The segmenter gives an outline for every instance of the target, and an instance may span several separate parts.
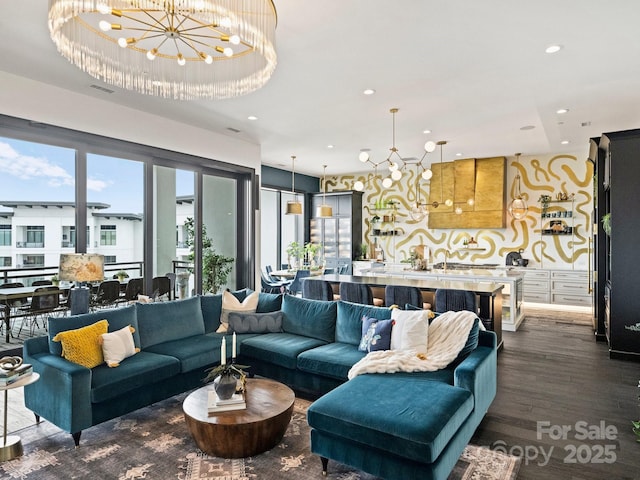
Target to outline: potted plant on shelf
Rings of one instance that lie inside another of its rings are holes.
[[[609,236],[611,235],[611,215],[612,214],[608,213],[604,215],[603,215],[601,219],[602,224],[604,232]]]
[[[59,286],[59,277],[57,275],[53,275],[51,278],[52,285],[55,286]]]
[[[116,274],[116,275],[118,279],[121,283],[127,278],[129,278],[129,275],[123,270],[119,270]]]
[[[551,195],[542,194],[538,200],[541,204],[541,216],[542,218],[546,218],[546,217],[551,199]]]

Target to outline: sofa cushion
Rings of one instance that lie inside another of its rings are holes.
[[[415,311],[394,309],[392,312],[392,317],[394,324],[391,336],[390,348],[394,350],[402,350],[411,349],[415,350],[419,353],[428,353],[427,350],[429,319],[430,310],[425,310]]]
[[[216,331],[220,325],[220,319],[222,311],[222,294],[204,295],[200,296],[201,305],[205,327],[205,332],[208,334]],[[282,302],[282,294],[270,294],[260,292],[256,312],[261,313],[270,312],[280,310]],[[244,300],[248,294],[253,291],[249,289],[234,291],[230,292],[240,301]]]
[[[324,341],[310,337],[297,335],[289,333],[270,333],[252,337],[242,341],[241,350],[243,357],[248,357],[253,358],[262,362],[274,364],[283,367],[291,369],[296,369],[298,356],[305,351],[319,346],[325,344]]]
[[[254,333],[258,334],[265,333],[277,333],[282,331],[282,311],[275,311],[277,312],[259,313],[229,312],[229,333]]]
[[[127,326],[119,330],[109,333],[105,333],[101,335],[101,345],[105,363],[112,368],[118,367],[121,361],[133,355],[139,351],[135,346],[133,339],[133,327]]]
[[[335,338],[335,342],[347,343],[358,346],[362,336],[362,320],[363,316],[379,319],[391,319],[391,309],[384,307],[378,307],[342,301],[338,301],[337,306],[336,331]]]
[[[364,316],[362,324],[362,337],[359,345],[358,350],[365,352],[381,351],[390,349],[393,323],[393,320],[381,320]]]
[[[180,369],[181,373],[188,372],[200,368],[211,366],[220,362],[220,352],[221,342],[207,335],[197,335],[194,336],[166,342],[148,347],[145,351],[177,358],[180,362]]]
[[[433,463],[437,458],[473,410],[474,400],[469,390],[414,376],[410,382],[406,378],[388,374],[370,374],[358,376],[333,390],[314,402],[308,409],[308,423],[312,428],[365,445],[422,463]]]
[[[331,342],[335,341],[335,331],[337,308],[335,301],[325,301],[306,299],[301,298],[290,295],[285,295],[282,302],[283,322],[283,330],[288,333],[310,337],[327,342]]]
[[[256,310],[259,298],[258,292],[254,292],[248,295],[244,300],[240,301],[229,291],[225,291],[222,295],[222,309],[220,319],[220,325],[216,331],[218,333],[224,333],[228,332],[228,315],[232,312],[247,312],[254,313]]]
[[[281,310],[283,295],[281,294],[275,294],[259,292],[259,297],[258,304],[256,310],[257,313],[262,313],[273,312]]]
[[[92,324],[105,318],[109,324],[109,332],[117,331],[126,326],[130,325],[137,330],[133,333],[134,343],[138,348],[140,345],[136,309],[135,305],[125,307],[65,317],[49,317],[48,324],[49,352],[54,355],[61,356],[62,348],[60,342],[53,342],[53,339],[59,332],[78,328]]]
[[[60,332],[52,338],[54,342],[60,342],[62,345],[62,357],[69,361],[83,366],[87,368],[93,368],[104,362],[102,347],[100,341],[101,335],[108,332],[108,324],[107,320],[100,320],[95,323],[79,328]]]
[[[91,403],[103,402],[127,393],[137,388],[163,381],[172,381],[171,377],[178,375],[180,371],[180,363],[176,358],[143,351],[124,360],[118,368],[109,368],[105,363],[92,369],[91,384]]]
[[[358,350],[357,346],[351,344],[334,342],[307,350],[299,354],[297,366],[301,370],[310,373],[329,377],[346,381],[348,378],[348,372],[352,366],[366,355],[366,353]]]
[[[480,323],[480,319],[476,317],[467,339],[466,343],[454,361],[449,366],[456,366],[466,358],[478,345],[479,341]]]
[[[146,304],[136,303],[139,332],[142,350],[151,346],[169,341],[185,338],[204,333],[204,322],[202,314],[200,299],[196,296],[188,299]]]

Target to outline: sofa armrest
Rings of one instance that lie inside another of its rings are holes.
[[[495,397],[497,390],[497,352],[495,336],[494,332],[488,332],[493,338],[493,346],[486,346],[481,344],[464,359],[456,368],[454,372],[454,385],[468,390],[472,392],[474,396],[475,408],[484,414],[487,410]]]
[[[40,379],[36,382],[25,387],[24,392],[25,405],[37,415],[41,416],[65,431],[75,433],[92,426],[92,407],[90,398],[91,384],[91,370],[49,353],[47,348],[45,353],[41,349],[40,338],[26,340],[23,350],[25,362],[32,364],[34,371],[40,374]]]

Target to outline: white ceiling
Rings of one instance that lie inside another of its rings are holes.
[[[392,143],[392,107],[400,108],[396,118],[396,146],[403,157],[420,157],[425,140],[448,140],[443,152],[445,162],[461,152],[462,158],[540,154],[586,151],[588,139],[606,132],[640,127],[640,8],[636,0],[536,0],[394,0],[274,0],[278,13],[277,39],[278,65],[274,75],[263,89],[243,97],[219,101],[178,102],[146,96],[107,86],[116,91],[110,95],[89,86],[101,83],[78,70],[58,54],[47,34],[47,1],[14,1],[0,18],[0,69],[18,75],[193,125],[197,125],[260,145],[263,164],[290,169],[292,155],[297,155],[296,170],[319,175],[326,163],[328,175],[367,170],[357,159],[360,149],[369,148],[374,162],[386,158]],[[563,50],[552,55],[543,52],[551,44],[562,44]],[[364,88],[376,89],[375,96],[362,95]],[[560,108],[570,109],[564,116],[555,112]],[[427,158],[440,161],[438,151]],[[258,121],[247,120],[248,115],[258,116]],[[527,124],[536,128],[521,131]]]

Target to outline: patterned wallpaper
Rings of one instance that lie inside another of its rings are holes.
[[[426,218],[420,221],[413,220],[410,215],[410,207],[415,201],[417,193],[414,187],[416,172],[409,169],[389,190],[382,187],[380,178],[374,178],[373,171],[327,178],[327,191],[350,190],[357,179],[366,183],[363,198],[363,243],[370,245],[376,242],[383,248],[385,260],[398,262],[408,259],[416,245],[426,245],[431,250],[431,262],[441,262],[448,250],[450,262],[504,264],[508,252],[522,250],[522,257],[529,259],[529,267],[587,270],[589,266],[589,251],[591,224],[593,185],[593,166],[587,159],[567,154],[543,156],[521,156],[518,164],[515,157],[507,157],[506,205],[509,205],[516,187],[516,171],[521,175],[521,191],[529,207],[528,215],[520,221],[507,215],[507,227],[502,229],[428,229]],[[374,226],[384,232],[395,230],[396,235],[374,236],[371,220],[375,214],[390,221]],[[543,220],[541,217],[541,205],[538,201],[541,195],[549,195],[553,199]],[[429,182],[420,181],[419,198],[425,202],[428,197]],[[393,211],[382,208],[388,199],[398,205],[394,220],[390,217]],[[478,242],[477,249],[466,249],[463,243],[472,237]],[[555,222],[565,229],[559,235],[551,228]],[[555,202],[559,196],[574,200],[565,202]]]

